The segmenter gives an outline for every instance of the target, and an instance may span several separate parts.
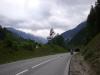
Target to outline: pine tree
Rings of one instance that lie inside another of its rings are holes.
[[[87,20],[87,30],[88,28],[87,32],[88,34],[93,33],[93,35],[96,33],[95,29],[96,27],[95,23],[96,19],[96,14],[95,9],[92,5],[91,8],[90,13]]]
[[[97,3],[100,4],[100,0],[97,0]]]
[[[48,41],[52,40],[55,36],[55,33],[53,28],[51,28],[50,31],[49,37],[47,37]]]
[[[55,36],[51,41],[52,43],[53,44],[63,47],[65,46],[64,38],[60,35]]]
[[[91,8],[90,13],[88,17],[87,22],[89,25],[94,25],[95,21],[94,23],[95,19],[95,10],[93,6],[91,6]]]
[[[95,21],[96,24],[97,32],[100,32],[100,0],[97,0],[97,3],[95,8],[96,16],[96,23]]]

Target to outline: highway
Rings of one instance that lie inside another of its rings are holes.
[[[25,60],[18,61],[6,64],[4,64],[0,65],[0,75],[68,75],[69,63],[70,63],[71,55],[68,53],[62,53],[64,54],[59,54],[46,56],[34,58]]]

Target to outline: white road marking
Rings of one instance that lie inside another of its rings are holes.
[[[28,69],[25,70],[16,74],[17,75],[23,74],[24,73],[28,71]]]
[[[70,63],[72,56],[68,58],[66,68],[64,72],[64,75],[69,75],[69,71]]]
[[[39,66],[47,63],[53,60],[58,59],[56,58],[52,58],[54,59],[50,59],[46,61],[42,62],[41,63],[34,66],[31,68],[33,69]]]
[[[31,68],[33,69],[39,66],[47,63],[58,58],[58,57],[54,58],[53,58],[46,61],[42,62],[41,63],[34,66]],[[16,74],[16,75],[20,75],[30,70],[27,69],[23,71]]]

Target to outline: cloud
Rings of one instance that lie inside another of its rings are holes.
[[[49,36],[49,29],[42,29],[34,31],[29,29],[25,29],[21,28],[23,29],[19,28],[18,30],[23,31],[27,33],[30,33],[36,36],[41,37],[46,39],[47,37],[45,36]],[[60,34],[65,31],[65,30],[58,28],[60,29],[56,28],[54,31],[55,31],[57,35],[59,33]]]
[[[37,35],[45,38],[49,35],[49,31],[51,27],[53,27],[56,33],[61,33],[65,31],[66,31],[75,27],[81,22],[85,20],[86,20],[87,16],[89,13],[91,5],[95,3],[96,0],[0,0],[0,24],[5,27],[11,27],[22,30],[23,31],[31,33],[35,35]]]

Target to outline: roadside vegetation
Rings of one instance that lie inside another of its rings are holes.
[[[90,63],[92,67],[92,68],[96,73],[96,75],[99,75],[100,73],[100,34],[98,34],[92,41],[88,43],[88,44],[84,49],[82,53],[83,57],[84,55],[85,60],[87,60],[89,64]]]
[[[44,44],[46,45],[38,43],[32,40],[27,40],[22,38],[18,36],[13,34],[13,33],[9,31],[5,28],[2,28],[0,25],[0,64],[5,63],[6,63],[19,60],[31,58],[36,57],[48,55],[59,53],[67,52],[64,48],[54,44],[50,44],[50,45],[48,44]]]

